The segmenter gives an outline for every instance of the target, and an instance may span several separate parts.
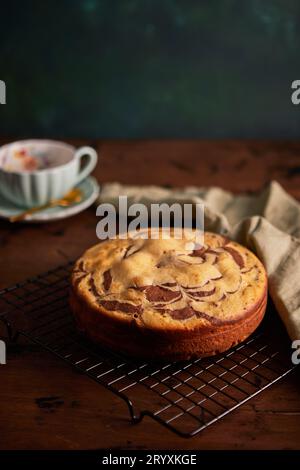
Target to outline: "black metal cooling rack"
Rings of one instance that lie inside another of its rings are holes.
[[[86,341],[77,334],[68,305],[68,293],[69,279],[72,262],[44,274],[15,285],[0,292],[0,318],[6,326],[10,340],[16,340],[18,335],[22,335],[43,347],[113,392],[123,399],[127,404],[132,421],[136,423],[141,421],[144,416],[149,416],[176,433],[184,437],[191,437],[226,415],[289,373],[294,367],[290,359],[290,346],[284,330],[271,306],[261,327],[245,342],[237,346],[226,353],[212,358],[199,359],[187,362],[174,362],[159,364],[136,361],[110,351],[97,348]]]

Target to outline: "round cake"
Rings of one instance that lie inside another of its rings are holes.
[[[213,355],[224,351],[244,340],[257,328],[265,313],[267,298],[267,277],[263,265],[253,253],[239,244],[220,235],[205,232],[203,246],[196,249],[187,244],[187,239],[168,238],[150,239],[133,238],[108,240],[88,249],[76,263],[72,273],[70,302],[79,330],[95,342],[114,350],[137,358],[181,360]]]

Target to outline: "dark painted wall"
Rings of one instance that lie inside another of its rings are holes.
[[[0,106],[0,135],[75,137],[208,137],[283,138],[300,137],[300,108],[291,104],[291,82],[300,77],[300,4],[299,0],[84,0],[54,0],[8,2],[0,3],[0,79],[5,80],[7,88],[7,104]]]

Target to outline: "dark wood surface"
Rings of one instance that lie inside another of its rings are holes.
[[[185,440],[164,429],[148,417],[137,426],[130,423],[127,409],[122,401],[99,385],[76,372],[50,354],[29,343],[24,343],[9,347],[7,365],[0,365],[0,449],[68,449],[125,448],[157,449],[161,448],[222,449],[300,449],[300,382],[297,370],[194,438]],[[77,146],[83,143],[95,146],[99,152],[100,162],[94,173],[100,182],[117,181],[130,184],[156,184],[172,186],[197,185],[201,186],[216,185],[235,192],[259,190],[272,179],[279,181],[290,194],[300,199],[300,142],[286,142],[222,141],[217,142],[195,141],[111,141],[88,142],[73,141]],[[0,289],[77,257],[85,249],[97,241],[95,231],[96,223],[95,206],[82,213],[66,220],[41,225],[27,224],[12,225],[5,221],[0,221]],[[50,397],[45,408],[39,398]]]

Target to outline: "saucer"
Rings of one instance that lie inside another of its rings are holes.
[[[91,177],[88,177],[75,187],[80,189],[83,195],[82,199],[79,203],[75,203],[68,207],[54,207],[42,210],[36,213],[27,215],[27,217],[22,222],[40,223],[53,221],[69,217],[81,212],[93,204],[98,197],[100,188],[95,178]],[[0,194],[0,218],[9,219],[9,218],[25,211],[25,208],[16,207],[14,204],[8,201]]]

